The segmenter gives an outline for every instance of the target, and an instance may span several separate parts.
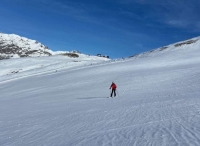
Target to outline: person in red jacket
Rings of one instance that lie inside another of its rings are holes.
[[[110,96],[111,98],[114,92],[114,98],[116,95],[116,89],[117,87],[115,83],[113,81],[110,87],[110,90],[112,87],[112,91]]]

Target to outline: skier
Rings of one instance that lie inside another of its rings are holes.
[[[109,89],[113,88],[112,89],[112,91],[110,96],[111,98],[114,92],[114,98],[116,95],[116,89],[117,87],[115,83],[113,81]]]

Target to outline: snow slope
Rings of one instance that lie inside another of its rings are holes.
[[[103,57],[91,56],[83,54],[77,54],[80,56],[77,58],[72,58],[67,56],[57,55],[45,57],[29,58],[21,58],[9,60],[4,60],[0,61],[1,70],[0,73],[0,81],[4,81],[16,79],[30,76],[42,74],[47,73],[54,73],[59,71],[60,72],[63,70],[67,70],[79,67],[83,67],[87,65],[90,65],[100,63],[111,60]]]
[[[14,74],[16,78],[10,81],[5,75],[1,75],[0,90],[0,145],[3,146],[199,146],[200,144],[200,78],[200,41],[196,41],[195,43],[176,46],[172,44],[162,51],[157,50],[150,52],[128,59],[116,61],[112,61],[90,65],[81,65],[68,68],[55,72],[49,72],[49,68],[45,69],[42,73],[40,68],[35,67],[35,72],[29,71],[25,74]],[[115,81],[118,87],[118,96],[115,98],[108,98],[110,92],[109,87],[112,81]],[[55,70],[63,62],[59,62],[51,67]],[[19,68],[15,63],[16,59],[8,63]],[[32,60],[24,60],[28,62]]]

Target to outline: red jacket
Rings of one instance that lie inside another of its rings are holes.
[[[117,88],[116,84],[112,83],[110,87],[110,88],[115,89]]]

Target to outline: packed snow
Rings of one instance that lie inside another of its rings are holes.
[[[56,55],[48,57],[41,57],[33,58],[35,57],[22,58],[0,61],[1,70],[0,75],[0,81],[5,81],[18,78],[22,78],[34,75],[37,75],[47,73],[51,73],[51,74],[59,71],[60,72],[63,70],[67,70],[79,67],[83,67],[88,65],[92,65],[100,63],[107,61],[111,60],[110,59],[102,57],[93,56],[82,54],[78,54],[79,57],[75,58],[61,55]]]
[[[200,41],[190,44],[185,44],[177,46],[171,45],[161,51],[158,50],[131,58],[123,60],[95,60],[90,59],[86,61],[69,61],[69,63],[61,57],[57,56],[38,58],[32,58],[5,60],[0,61],[0,122],[0,145],[3,146],[200,146],[200,140],[200,48]],[[108,98],[110,93],[109,87],[113,80],[117,85],[117,97],[113,98]],[[14,73],[10,73],[17,70],[20,72]]]

